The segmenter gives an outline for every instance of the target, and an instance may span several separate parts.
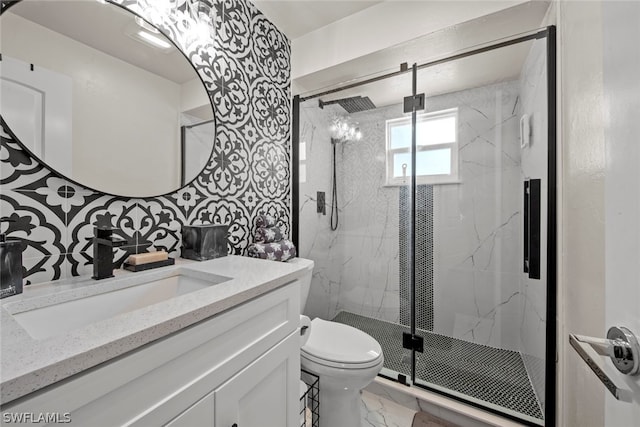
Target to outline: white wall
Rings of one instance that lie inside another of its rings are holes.
[[[638,45],[640,38],[640,2],[603,2],[603,88],[604,138],[606,153],[605,188],[606,312],[604,327],[625,326],[637,335],[640,334],[640,227],[640,146],[640,49]],[[640,376],[621,375],[607,362],[610,374],[626,388],[634,393],[633,402],[618,402],[610,393],[606,393],[605,414],[605,425],[610,426],[634,425],[640,422]]]
[[[186,82],[181,85],[181,104],[180,111],[184,112],[205,107],[211,108],[211,104],[206,91],[203,91],[203,83],[199,78],[195,78],[187,82]],[[212,112],[210,116],[213,116]]]
[[[601,336],[604,332],[605,249],[604,234],[604,184],[605,150],[604,144],[602,6],[601,2],[577,1],[560,1],[558,5],[558,27],[560,106],[562,161],[562,204],[561,265],[559,320],[561,324],[557,339],[559,352],[562,389],[558,390],[559,407],[563,409],[558,415],[558,425],[569,427],[604,426],[604,387],[590,369],[568,344],[568,333]]]
[[[292,41],[292,79],[294,79],[398,44],[414,38],[505,9],[526,2],[521,0],[505,0],[501,1],[388,1],[377,4],[298,38]]]
[[[130,194],[130,182],[139,182],[145,189],[146,194],[161,194],[178,187],[180,178],[179,137],[179,113],[181,99],[180,86],[170,81],[133,66],[8,12],[2,15],[2,54],[70,76],[73,80],[73,174],[72,178],[90,187],[114,193]],[[162,170],[162,173],[151,173],[140,164],[151,164],[154,170]],[[130,174],[126,180],[115,180],[114,176],[120,176],[124,169]],[[98,162],[102,173],[96,173]]]

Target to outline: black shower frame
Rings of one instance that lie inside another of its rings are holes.
[[[556,26],[549,26],[532,33],[512,38],[433,61],[418,65],[417,69],[430,67],[527,41],[546,38],[547,111],[548,117],[547,135],[548,149],[548,190],[547,229],[546,338],[545,361],[545,393],[544,426],[555,427],[556,423],[557,369],[557,276],[557,109],[557,70],[556,47]],[[292,239],[295,245],[299,247],[299,145],[300,103],[305,101],[414,71],[403,64],[400,70],[304,97],[293,96],[292,110]],[[412,364],[412,375],[413,385],[498,415],[532,426],[539,425],[523,419],[429,386],[423,385],[415,382],[415,363]],[[415,252],[411,252],[411,265],[415,271]],[[411,282],[411,295],[415,295],[415,280]],[[381,375],[380,376],[395,381],[399,379]],[[416,333],[413,326],[412,333]]]

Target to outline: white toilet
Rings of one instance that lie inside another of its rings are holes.
[[[301,349],[301,364],[302,368],[319,376],[320,416],[320,427],[360,427],[360,391],[373,380],[382,368],[384,360],[380,344],[369,335],[355,328],[342,324],[316,318],[311,321],[310,334],[307,342]],[[313,264],[309,264],[307,274],[301,278],[301,312],[304,308],[309,292],[312,274]],[[292,259],[290,263],[301,262],[308,263],[308,260]]]

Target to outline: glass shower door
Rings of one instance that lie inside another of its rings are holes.
[[[388,70],[384,78],[374,76],[302,98],[299,107],[299,254],[315,261],[314,276],[304,314],[350,325],[371,335],[381,344],[385,360],[381,375],[396,381],[425,388],[533,425],[544,425],[547,369],[548,336],[553,336],[553,315],[547,323],[547,288],[553,293],[553,259],[547,255],[549,200],[553,200],[552,174],[548,169],[555,140],[549,126],[548,73],[547,29],[438,61],[417,63],[416,70]]]
[[[426,108],[417,114],[417,171],[415,245],[415,334],[423,338],[423,352],[415,352],[414,383],[534,424],[544,424],[546,320],[547,189],[548,185],[546,43],[544,39],[533,39],[420,68],[417,73],[418,93],[426,93]]]
[[[404,73],[388,78],[373,81],[350,89],[332,90],[329,94],[300,101],[299,221],[300,225],[299,256],[315,260],[314,274],[305,314],[350,325],[368,333],[382,345],[385,361],[381,374],[396,380],[399,374],[409,379],[411,375],[411,351],[402,348],[402,333],[409,330],[411,314],[410,265],[407,251],[412,237],[407,222],[410,214],[410,194],[406,189],[410,174],[408,167],[410,143],[400,126],[390,129],[391,125],[411,119],[403,110],[403,98],[411,88],[411,74]],[[389,131],[400,137],[389,147]]]

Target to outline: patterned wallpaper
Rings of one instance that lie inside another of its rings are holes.
[[[181,242],[180,229],[183,224],[230,224],[229,248],[231,253],[244,254],[252,238],[253,219],[261,212],[279,215],[286,233],[290,231],[290,46],[287,38],[247,0],[166,0],[172,11],[164,16],[143,15],[140,11],[155,0],[113,0],[139,13],[162,29],[186,54],[204,81],[214,106],[217,125],[215,146],[207,166],[192,184],[165,196],[150,198],[124,198],[93,191],[66,180],[24,151],[3,122],[0,151],[0,232],[25,240],[27,246],[22,256],[28,284],[92,273],[92,237],[94,225],[107,225],[121,229],[116,234],[128,241],[128,245],[118,249],[115,258],[119,266],[129,254],[160,248],[179,257]],[[197,11],[215,8],[215,35],[213,41],[191,37],[185,22]]]

